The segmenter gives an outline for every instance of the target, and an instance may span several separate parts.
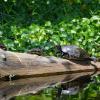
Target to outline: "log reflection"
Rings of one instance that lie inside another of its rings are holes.
[[[62,83],[66,84],[64,83],[69,82],[79,79],[79,77],[84,76],[84,75],[87,76],[87,75],[89,76],[93,73],[89,72],[85,72],[81,73],[71,74],[55,75],[53,76],[39,77],[27,78],[23,79],[19,79],[10,81],[0,80],[0,100],[8,100],[13,97],[16,96],[27,94],[34,94],[44,89],[44,88],[51,87]]]

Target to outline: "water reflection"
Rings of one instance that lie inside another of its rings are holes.
[[[91,77],[91,72],[85,72],[81,73],[68,74],[60,75],[51,76],[41,77],[36,77],[23,79],[11,80],[13,81],[0,80],[0,100],[8,100],[12,98],[13,97],[22,95],[33,94],[31,95],[36,94],[37,94],[41,91],[47,88],[48,87],[52,87],[56,89],[57,90],[56,95],[56,99],[60,99],[62,100],[62,95],[72,95],[76,94],[81,90],[86,87],[89,82],[92,82]]]
[[[59,86],[58,87],[57,98],[61,99],[62,100],[61,97],[62,99],[63,95],[76,95],[78,93],[87,86],[90,82],[94,82],[94,80],[92,80],[90,75],[83,75],[85,76],[81,76],[71,81],[64,83],[63,83]]]

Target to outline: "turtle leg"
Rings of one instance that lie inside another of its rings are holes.
[[[67,52],[68,59],[74,59],[76,57],[72,54],[68,54]]]
[[[67,53],[63,53],[63,55],[62,56],[66,59],[70,59],[70,55]]]

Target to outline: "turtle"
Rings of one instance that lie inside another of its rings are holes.
[[[43,50],[40,48],[32,48],[32,49],[27,51],[27,53],[32,54],[36,54],[40,56],[43,54]]]
[[[83,49],[75,45],[57,45],[56,47],[58,51],[61,55],[61,57],[66,58],[64,59],[77,60],[82,60],[95,61],[95,63],[97,59],[94,57],[90,57],[90,55]]]
[[[0,48],[4,50],[7,50],[6,46],[4,44],[0,44]]]

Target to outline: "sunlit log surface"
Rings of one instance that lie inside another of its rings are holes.
[[[92,62],[82,61],[72,61],[64,59],[53,57],[46,57],[35,55],[28,54],[24,53],[17,53],[8,51],[4,51],[0,49],[0,76],[1,78],[5,76],[17,76],[15,75],[22,77],[28,77],[33,76],[31,77],[42,76],[58,75],[65,74],[76,73],[87,72],[91,72],[91,74],[96,73],[98,71],[100,71],[100,62],[95,62],[97,63]]]

